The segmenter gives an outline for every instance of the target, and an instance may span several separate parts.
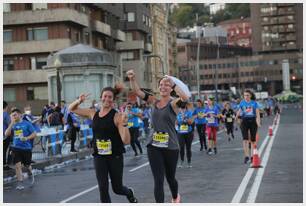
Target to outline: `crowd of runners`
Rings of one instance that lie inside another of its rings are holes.
[[[122,90],[118,87],[107,87],[102,90],[100,102],[93,101],[91,107],[87,108],[78,107],[85,101],[89,101],[90,94],[82,94],[68,106],[63,100],[61,105],[49,104],[43,109],[41,117],[37,118],[32,115],[30,106],[24,107],[24,111],[13,107],[9,112],[7,102],[3,103],[3,110],[4,162],[3,160],[4,170],[10,169],[7,163],[8,152],[15,167],[18,183],[16,189],[23,189],[22,164],[27,168],[30,179],[34,184],[34,177],[31,166],[32,158],[33,140],[42,127],[56,127],[65,130],[71,142],[71,152],[76,152],[75,143],[77,134],[80,130],[81,123],[86,124],[93,130],[93,138],[91,144],[93,151],[94,163],[100,194],[100,202],[111,202],[108,190],[109,185],[108,176],[109,174],[113,191],[119,195],[125,195],[130,203],[138,202],[132,188],[124,186],[122,180],[125,145],[130,143],[134,157],[142,155],[146,149],[154,181],[154,196],[157,203],[164,202],[164,177],[166,177],[172,196],[172,203],[178,203],[182,201],[179,192],[179,185],[175,176],[177,168],[185,167],[192,168],[192,143],[196,135],[199,139],[200,150],[210,155],[217,155],[218,148],[217,139],[218,131],[225,129],[227,142],[238,138],[234,136],[234,131],[240,129],[242,135],[243,157],[242,163],[247,164],[252,163],[251,150],[256,142],[257,129],[261,126],[261,110],[265,110],[270,116],[274,108],[274,113],[280,113],[279,104],[271,98],[267,99],[268,110],[260,106],[256,101],[254,93],[250,90],[245,90],[241,99],[235,99],[230,101],[216,102],[214,96],[209,96],[205,99],[200,99],[190,103],[188,93],[176,83],[167,75],[159,81],[159,95],[155,96],[140,89],[135,77],[135,71],[131,70],[126,73],[130,83],[130,87],[139,98],[139,102],[128,102],[118,108],[114,108],[116,96]],[[140,138],[146,141],[141,145]]]

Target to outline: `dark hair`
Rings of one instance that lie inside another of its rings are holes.
[[[54,102],[50,102],[50,106],[51,105],[55,106],[55,103]]]
[[[65,104],[66,103],[65,100],[60,100],[62,101],[60,102]]]
[[[100,96],[101,99],[103,94],[103,93],[107,91],[109,91],[113,93],[113,101],[115,99],[117,95],[121,92],[121,89],[117,88],[116,89],[116,85],[115,88],[110,87],[106,87],[102,89]]]
[[[196,102],[199,102],[203,107],[203,101],[201,99],[197,99]]]
[[[13,109],[12,107],[11,113],[17,112],[17,113],[21,114],[21,112],[18,108],[14,107]]]
[[[256,96],[255,95],[250,89],[247,89],[243,92],[248,93],[249,93],[251,97],[250,98],[250,99],[255,101],[256,100]]]
[[[56,106],[54,110],[59,113],[61,112],[61,108],[58,106]]]
[[[5,101],[3,101],[3,109],[5,109],[8,105],[9,104]]]

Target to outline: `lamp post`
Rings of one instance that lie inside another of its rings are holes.
[[[217,65],[219,64],[216,64],[214,74],[215,72],[215,94],[216,102],[218,102],[218,76]],[[215,30],[216,37],[217,47],[217,63],[219,60],[219,45],[218,32],[219,31]]]
[[[201,33],[202,35],[201,26],[200,28],[200,32],[198,38],[197,53],[197,57],[196,62],[197,60],[196,68],[196,72],[197,88],[197,93],[199,99],[200,97],[200,90],[199,75],[199,63],[200,47],[200,43]],[[198,13],[196,13],[196,17],[197,25],[198,27]]]
[[[55,65],[54,63],[56,70],[56,77],[57,93],[57,101],[59,106],[61,102],[61,85],[59,73],[59,69],[61,65],[61,63],[59,59],[56,59],[55,61]]]

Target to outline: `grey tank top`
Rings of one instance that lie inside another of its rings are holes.
[[[159,132],[168,133],[169,135],[169,140],[168,147],[164,149],[177,150],[178,150],[179,146],[177,134],[175,128],[176,114],[172,108],[170,100],[169,103],[164,107],[160,109],[156,107],[157,101],[155,104],[152,111],[151,120],[152,125],[153,129],[153,134],[149,137],[147,141],[147,145],[152,145],[154,132]]]

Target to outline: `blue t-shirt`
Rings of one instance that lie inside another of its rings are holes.
[[[250,102],[245,102],[247,101],[243,100],[240,103],[239,108],[241,111],[241,117],[244,118],[255,118],[256,116],[256,110],[258,107],[258,105],[256,101],[251,100]]]
[[[5,137],[5,132],[8,127],[10,123],[10,114],[9,116],[8,112],[3,112],[3,137]]]
[[[178,133],[182,134],[191,132],[192,130],[192,129],[191,125],[188,125],[187,120],[192,118],[192,112],[188,110],[184,111],[186,112],[179,112],[177,116],[178,127],[177,128]]]
[[[195,124],[206,124],[207,122],[205,117],[204,116],[205,112],[205,108],[203,107],[201,108],[197,107],[193,112],[192,116],[193,114],[193,116],[196,115],[198,116],[195,118]]]
[[[35,124],[31,122],[35,120],[35,119],[33,115],[25,114],[24,114],[22,118],[22,119],[31,123],[34,128],[36,132],[40,132],[41,131],[39,126],[36,124]]]
[[[13,137],[13,143],[11,147],[13,148],[30,151],[32,150],[32,145],[31,140],[22,141],[20,138],[22,137],[26,137],[32,134],[35,130],[31,123],[27,122],[29,121],[21,120],[22,121],[17,123],[12,127]]]
[[[139,128],[139,117],[135,115],[131,114],[128,114],[128,128]],[[140,113],[141,111],[137,108],[131,108],[131,112],[136,113]]]
[[[205,114],[207,114],[206,118],[207,122],[207,126],[213,127],[217,127],[218,125],[218,118],[216,117],[211,116],[213,115],[217,115],[219,114],[219,110],[217,106],[215,105],[211,107],[207,106],[205,109]]]

